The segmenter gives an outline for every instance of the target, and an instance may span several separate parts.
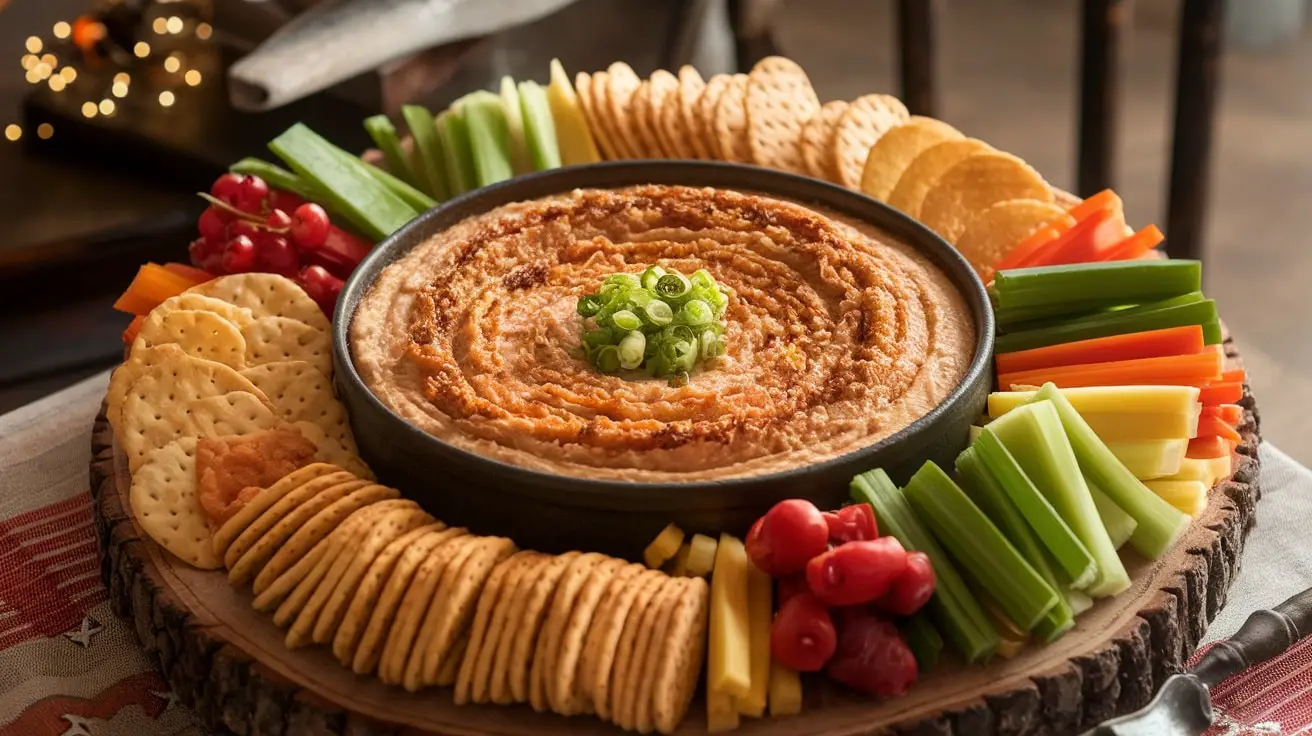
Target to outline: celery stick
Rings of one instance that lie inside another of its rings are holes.
[[[320,196],[309,182],[295,174],[274,164],[257,158],[248,157],[242,159],[230,166],[230,171],[240,174],[260,177],[272,188],[292,193],[308,201],[318,201]]]
[[[993,654],[1000,640],[984,611],[950,561],[947,555],[917,518],[904,497],[881,468],[857,476],[851,481],[850,494],[855,502],[869,504],[875,512],[879,526],[883,533],[894,535],[906,549],[923,551],[930,558],[936,577],[936,587],[928,605],[928,610],[938,628],[969,663],[987,661]]]
[[[413,140],[412,165],[416,181],[420,189],[438,201],[442,201],[458,193],[451,191],[444,169],[447,154],[439,137],[436,123],[433,115],[427,108],[416,105],[404,105],[401,110]]]
[[[471,157],[478,186],[486,186],[511,178],[515,174],[510,158],[510,134],[501,97],[481,90],[463,98],[461,106],[469,132]]]
[[[1067,584],[1078,589],[1086,588],[1096,580],[1098,573],[1094,558],[1084,544],[1022,468],[1013,455],[990,428],[986,428],[973,446],[973,450],[986,470],[996,480],[1052,557]]]
[[[311,184],[336,211],[340,211],[364,236],[380,241],[411,220],[418,214],[411,206],[380,184],[370,175],[364,162],[341,151],[303,124],[297,123],[269,143],[269,148],[282,159],[300,176]]]
[[[1069,589],[1065,591],[1065,597],[1074,615],[1077,616],[1090,609],[1094,604],[1093,599],[1082,591],[1071,590]]]
[[[1114,547],[1119,550],[1131,537],[1138,524],[1136,520],[1117,505],[1092,481],[1086,476],[1086,481],[1100,518]]]
[[[510,142],[510,154],[512,167],[516,175],[527,173],[534,171],[529,157],[524,128],[524,117],[522,113],[519,93],[513,78],[507,75],[502,78],[500,84],[500,94],[506,118]]]
[[[1202,324],[1204,341],[1205,345],[1218,345],[1224,342],[1224,335],[1218,318]]]
[[[1031,630],[1059,602],[1056,593],[987,517],[948,476],[944,471],[931,461],[927,461],[905,487],[904,494],[916,514],[956,561],[986,590],[996,599],[1006,616],[1026,631]]]
[[[368,172],[377,181],[403,200],[418,212],[422,212],[435,207],[438,203],[431,197],[388,172],[371,164],[366,164]]]
[[[1046,383],[1036,395],[1036,407],[1044,400],[1050,402],[1051,410],[1062,426],[1082,469],[1114,503],[1139,522],[1130,539],[1131,546],[1143,555],[1153,559],[1158,557],[1175,542],[1188,526],[1189,517],[1154,494],[1117,459],[1055,386]]]
[[[1092,556],[1097,566],[1097,576],[1093,584],[1084,589],[1090,596],[1099,597],[1114,595],[1128,588],[1130,583],[1128,575],[1100,520],[1068,438],[1055,408],[1050,401],[1038,400],[1017,409],[992,422],[987,429],[1010,451],[1024,472],[1044,494]]]
[[[1026,307],[1045,307],[1053,310],[1053,314],[1066,313],[1069,304],[1094,305],[1093,309],[1158,301],[1201,289],[1201,263],[1196,260],[1171,259],[1153,260],[1134,260],[1086,263],[999,271],[995,276],[992,291],[999,308]]]
[[[468,126],[462,110],[459,105],[455,105],[438,115],[436,122],[438,137],[445,155],[445,177],[451,196],[457,196],[473,189],[477,184],[472,155]]]
[[[990,519],[1053,590],[1061,591],[1062,587],[1052,569],[1043,547],[1024,518],[998,482],[987,470],[973,448],[968,447],[957,458],[956,465],[962,488],[970,498]],[[1046,641],[1054,640],[1074,625],[1073,615],[1063,596],[1059,596],[1057,603],[1034,629]]]
[[[551,110],[545,90],[535,82],[529,81],[519,83],[519,94],[527,144],[535,170],[544,170],[561,167],[561,157],[557,141],[557,136]]]
[[[418,186],[419,182],[408,161],[393,123],[386,115],[380,114],[367,118],[364,122],[364,127],[377,147],[382,151],[390,173],[412,186]]]
[[[944,643],[942,637],[925,612],[921,611],[902,621],[899,627],[908,646],[916,659],[918,670],[922,674],[932,671],[936,665]]]
[[[1169,304],[1158,302],[1129,309],[1100,313],[1041,327],[999,335],[995,341],[995,352],[1005,353],[1107,336],[1192,325],[1204,325],[1204,341],[1210,345],[1220,342],[1219,327],[1210,334],[1207,325],[1217,322],[1218,318],[1214,300],[1203,299],[1184,303]]]

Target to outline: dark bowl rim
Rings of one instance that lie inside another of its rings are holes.
[[[830,182],[765,167],[714,161],[660,160],[628,160],[564,167],[523,175],[462,194],[429,209],[377,244],[345,282],[334,313],[332,328],[335,375],[339,393],[353,390],[397,425],[397,430],[417,436],[440,453],[457,455],[481,472],[511,483],[552,487],[568,485],[570,492],[582,495],[627,493],[640,494],[707,491],[740,485],[782,482],[806,474],[821,473],[878,453],[925,430],[945,416],[990,369],[994,342],[994,316],[985,286],[971,265],[956,249],[919,221],[881,201]],[[975,316],[975,353],[967,370],[954,389],[929,412],[876,443],[818,462],[768,473],[707,480],[653,482],[581,477],[541,471],[490,458],[445,442],[394,412],[375,395],[356,370],[349,344],[349,328],[359,304],[382,270],[428,238],[411,235],[424,230],[426,223],[461,211],[451,224],[509,203],[534,199],[582,188],[611,189],[646,184],[719,188],[763,194],[831,209],[897,236],[939,268],[962,293]],[[550,189],[556,179],[567,183]]]

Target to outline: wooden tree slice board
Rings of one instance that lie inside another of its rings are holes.
[[[1212,489],[1207,510],[1191,526],[1184,539],[1158,561],[1127,560],[1134,586],[1122,595],[1101,602],[1080,617],[1076,628],[1051,645],[1028,647],[1014,658],[975,667],[945,662],[902,698],[882,702],[860,697],[818,681],[808,681],[803,717],[743,719],[742,735],[811,733],[838,736],[884,732],[924,734],[1072,734],[1145,704],[1165,677],[1180,670],[1224,601],[1259,499],[1259,430],[1256,406],[1246,389],[1243,403],[1245,413],[1233,476]],[[253,610],[249,591],[230,588],[223,572],[195,570],[163,551],[138,528],[128,508],[129,477],[102,411],[94,426],[91,480],[104,577],[115,611],[132,622],[139,639],[177,694],[211,727],[240,734],[427,733],[522,736],[617,733],[615,729],[591,716],[571,718],[537,714],[526,706],[454,706],[449,688],[412,694],[351,673],[322,648],[287,650],[269,616]],[[705,713],[697,704],[679,733],[704,733]],[[1232,342],[1226,341],[1228,360],[1238,363]]]

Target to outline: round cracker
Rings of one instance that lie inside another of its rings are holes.
[[[267,396],[275,412],[287,422],[309,421],[325,429],[346,422],[346,414],[343,406],[336,398],[331,381],[325,374],[308,361],[295,360],[271,362],[243,369],[240,373]]]
[[[838,183],[853,189],[859,188],[866,160],[870,150],[885,132],[909,119],[909,113],[903,103],[894,96],[880,94],[867,94],[851,102],[839,121],[834,134],[834,157],[837,165]]]
[[[582,700],[576,694],[578,664],[584,639],[593,619],[599,601],[618,571],[626,565],[624,559],[608,558],[597,565],[578,592],[567,619],[563,622],[554,659],[551,663],[551,669],[546,672],[546,695],[553,711],[562,715],[574,715],[582,712]]]
[[[639,153],[642,158],[653,159],[669,158],[662,138],[653,125],[650,82],[644,80],[633,94],[630,101],[628,114],[631,119],[628,123],[632,128],[636,137],[636,142],[640,147]]]
[[[493,703],[504,705],[514,702],[514,696],[510,689],[509,666],[515,640],[529,600],[542,572],[550,569],[563,570],[565,566],[553,555],[542,555],[535,560],[525,564],[525,569],[507,602],[501,634],[492,657],[488,678],[488,696]]]
[[[436,621],[441,612],[449,607],[449,600],[465,564],[478,553],[482,546],[486,544],[487,537],[469,537],[468,541],[454,552],[441,570],[441,574],[432,590],[431,597],[426,606],[421,603],[415,610],[423,609],[423,613],[416,626],[413,642],[401,673],[401,683],[408,691],[415,692],[422,686],[422,667],[427,646],[435,634]]]
[[[419,658],[417,686],[438,684],[441,672],[452,658],[458,659],[461,654],[454,651],[453,646],[462,634],[467,635],[474,609],[490,575],[497,565],[517,551],[513,541],[504,537],[488,537],[476,546],[450,583],[442,586],[439,599],[429,610],[417,641],[419,645],[412,656],[412,662]],[[412,681],[407,671],[407,688]]]
[[[224,556],[229,547],[248,526],[284,496],[312,480],[333,473],[344,472],[341,468],[327,463],[317,462],[293,471],[277,481],[250,500],[226,521],[214,534],[214,549],[217,554]]]
[[[649,89],[648,99],[650,124],[667,157],[677,159],[682,158],[686,159],[695,158],[695,153],[692,149],[688,134],[683,125],[679,99],[680,91],[680,79],[667,71],[662,69],[654,71],[648,81]]]
[[[697,125],[697,130],[702,140],[702,145],[707,151],[711,160],[727,160],[726,155],[720,147],[714,124],[715,115],[720,97],[729,86],[732,79],[731,75],[718,74],[711,77],[697,102],[695,114],[695,121]]]
[[[163,302],[151,311],[151,315],[162,315],[175,310],[194,310],[210,312],[222,317],[240,329],[253,321],[255,317],[250,309],[236,305],[226,301],[189,291],[171,297]]]
[[[786,57],[770,56],[756,63],[749,74],[745,98],[748,144],[751,160],[756,164],[805,174],[799,142],[803,126],[820,108],[820,103],[808,77],[800,65]]]
[[[196,438],[183,438],[150,452],[132,478],[129,497],[132,513],[145,532],[164,549],[191,565],[201,569],[216,569],[222,565],[221,557],[214,552],[207,516],[200,502],[195,471]]]
[[[307,474],[302,478],[297,470],[289,474],[252,500],[219,529],[221,534],[227,531],[231,523],[239,521],[241,530],[225,548],[224,563],[230,570],[252,546],[282,518],[292,510],[323,491],[353,481],[360,481],[352,474],[327,463],[318,463],[306,468],[318,468],[320,472]]]
[[[565,572],[582,553],[568,552],[551,559],[550,563],[539,572],[537,579],[527,591],[522,615],[515,629],[516,633],[507,668],[507,678],[514,702],[528,702],[531,666],[535,665],[534,659],[544,619],[558,585]]]
[[[616,143],[627,152],[629,158],[641,158],[647,149],[639,133],[636,120],[633,114],[632,99],[642,81],[626,62],[614,62],[608,67],[605,85],[605,110],[609,116],[616,134]]]
[[[700,107],[701,98],[706,88],[706,83],[698,71],[690,65],[683,65],[677,75],[678,87],[675,99],[675,108],[680,130],[686,138],[681,138],[690,157],[703,160],[715,158],[702,129]],[[667,126],[667,130],[676,129]]]
[[[267,588],[253,599],[253,607],[257,610],[266,611],[275,606],[281,610],[284,602],[298,587],[302,581],[314,571],[320,562],[331,550],[334,557],[345,545],[345,539],[354,534],[379,504],[357,511],[330,533],[327,538],[315,546],[289,569],[281,575]],[[284,622],[275,621],[280,626],[291,619],[284,614]],[[295,606],[298,612],[303,600]],[[322,578],[323,572],[318,572],[318,579]],[[304,595],[308,598],[309,592]]]
[[[613,722],[628,730],[638,730],[639,702],[642,689],[641,681],[649,679],[653,657],[658,648],[653,639],[663,621],[667,620],[673,605],[682,590],[683,583],[688,578],[673,578],[667,577],[637,620],[632,649],[621,681],[616,691],[618,698],[611,713]]]
[[[972,265],[986,284],[993,278],[993,266],[1009,254],[1015,246],[1035,232],[1040,227],[1051,222],[1059,222],[1067,229],[1075,224],[1075,219],[1057,204],[1031,199],[1013,199],[994,203],[973,217],[954,245]]]
[[[267,527],[266,531],[251,543],[229,569],[228,581],[235,586],[244,584],[251,580],[263,569],[265,565],[300,528],[321,511],[353,492],[368,485],[369,481],[353,478],[313,493],[300,496],[292,494],[264,514],[258,524],[252,524],[243,536],[255,529]],[[240,537],[232,548],[237,549],[243,541]],[[269,524],[263,517],[269,517],[273,523]],[[306,487],[313,487],[316,482],[312,482]]]
[[[420,564],[402,598],[387,636],[377,673],[378,678],[387,685],[399,685],[404,681],[406,666],[414,651],[414,639],[434,597],[447,567],[454,561],[466,557],[472,547],[481,537],[462,536],[436,548]]]
[[[293,281],[280,275],[268,273],[245,273],[220,277],[188,289],[186,293],[203,295],[249,309],[256,319],[268,316],[283,317],[301,322],[325,333],[331,328],[329,322],[317,304]]]
[[[372,472],[359,456],[353,436],[350,432],[349,424],[326,427],[307,421],[299,421],[292,423],[308,441],[316,446],[315,460],[333,463],[363,478],[370,479],[374,477]],[[329,434],[330,430],[338,434]]]
[[[469,633],[469,644],[465,651],[457,674],[454,700],[456,704],[487,702],[489,674],[510,607],[511,600],[523,579],[524,571],[536,565],[542,553],[526,550],[517,552],[494,568],[479,598]]]
[[[176,344],[188,354],[200,359],[215,361],[239,370],[245,367],[246,344],[238,326],[216,313],[207,311],[174,309],[166,312],[152,311],[144,321],[132,346],[133,352],[162,344]]]
[[[708,622],[709,594],[707,583],[702,578],[689,578],[684,590],[669,620],[668,626],[661,640],[663,647],[650,676],[651,692],[649,700],[654,727],[661,733],[670,735],[677,729],[688,709],[695,694],[705,654]]]
[[[879,200],[887,200],[902,174],[921,153],[931,147],[947,140],[960,140],[965,137],[952,126],[935,119],[913,115],[907,122],[893,128],[880,137],[869,152],[861,178],[860,189],[866,195]]]
[[[838,165],[834,155],[834,141],[838,123],[849,106],[848,101],[836,100],[825,103],[820,109],[802,128],[799,146],[806,171],[812,176],[834,182],[839,181]]]
[[[564,628],[580,590],[596,568],[609,558],[599,553],[585,553],[574,559],[561,578],[552,598],[549,612],[544,621],[534,654],[529,683],[529,702],[536,711],[543,712],[549,709],[547,693],[548,682],[558,662],[557,657]]]
[[[393,627],[399,607],[420,567],[434,551],[451,542],[468,534],[466,529],[458,527],[431,532],[415,541],[403,551],[387,578],[375,605],[371,610],[361,611],[369,618],[352,656],[351,667],[356,674],[371,674],[379,665],[387,639]]]
[[[622,158],[613,140],[611,133],[603,123],[601,118],[600,103],[594,90],[594,76],[581,72],[575,76],[574,86],[584,117],[603,157],[609,160],[616,160]]]
[[[649,733],[654,726],[653,713],[653,700],[658,676],[662,668],[663,658],[671,657],[676,643],[670,636],[670,630],[693,581],[700,578],[672,578],[672,584],[666,586],[669,590],[660,608],[654,616],[650,637],[644,649],[642,673],[634,676],[635,684],[631,707],[636,730],[642,733]]]
[[[371,563],[355,592],[334,637],[333,644],[333,653],[341,663],[350,667],[365,627],[380,598],[384,586],[391,575],[403,553],[429,534],[444,531],[447,526],[441,522],[434,522],[412,530],[389,543]]]
[[[950,243],[954,243],[975,216],[993,204],[1010,199],[1032,199],[1051,202],[1053,198],[1052,191],[1040,174],[1020,158],[1004,152],[989,152],[969,156],[945,172],[927,193],[921,207],[919,220]]]
[[[994,150],[987,144],[972,137],[960,140],[949,140],[930,147],[917,156],[902,174],[887,200],[888,204],[914,218],[918,218],[925,195],[948,169],[971,155]]]
[[[632,563],[617,571],[598,604],[583,644],[578,664],[575,692],[582,702],[585,712],[595,712],[593,697],[596,690],[597,672],[602,646],[614,647],[614,641],[607,641],[608,632],[615,628],[616,617],[622,621],[637,589],[638,578],[649,569],[640,563]],[[619,631],[615,629],[615,637],[617,640]]]
[[[455,685],[458,675],[460,664],[463,660],[470,642],[470,633],[466,628],[451,646],[449,655],[445,657],[435,680],[435,684],[440,687],[450,687]]]
[[[730,79],[717,100],[713,120],[714,132],[722,160],[740,163],[752,163],[750,144],[747,139],[746,95],[748,83],[747,75],[735,74]]]
[[[248,366],[258,366],[266,363],[286,361],[306,361],[326,376],[332,376],[332,357],[330,337],[328,332],[287,317],[269,316],[257,319],[241,331],[246,343],[245,361]]]
[[[630,595],[622,595],[607,621],[602,622],[603,632],[600,636],[592,702],[598,717],[604,720],[614,720],[627,670],[634,656],[634,645],[640,620],[651,603],[653,597],[670,578],[659,570],[648,570],[633,581]]]
[[[127,396],[128,390],[137,379],[149,372],[156,366],[182,360],[190,357],[179,345],[168,343],[131,351],[130,358],[113,370],[107,389],[106,400],[106,416],[117,437],[123,430],[122,408]]]

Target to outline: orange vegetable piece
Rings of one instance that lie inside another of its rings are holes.
[[[1236,427],[1243,422],[1243,409],[1239,405],[1233,404],[1217,404],[1219,405],[1204,406],[1202,410],[1202,416],[1215,416],[1231,427]]]
[[[123,343],[127,346],[131,346],[134,342],[142,327],[146,318],[144,315],[138,315],[132,320],[122,334]]]
[[[1192,325],[1091,339],[996,355],[997,372],[1001,374],[1065,366],[1200,353],[1204,348],[1204,339],[1201,325]]]
[[[1242,369],[1223,370],[1221,381],[1232,382],[1239,382],[1241,383],[1246,381],[1246,372]]]
[[[1228,381],[1213,382],[1200,387],[1200,395],[1199,400],[1204,406],[1235,403],[1242,399],[1243,393],[1243,383],[1236,381]]]
[[[1218,436],[1238,443],[1242,438],[1235,428],[1221,420],[1220,417],[1212,415],[1200,415],[1197,432],[1198,436]]]
[[[1067,229],[1063,223],[1054,222],[1042,226],[1029,236],[1021,241],[1009,254],[998,262],[994,267],[995,272],[1019,267],[1033,253],[1061,236]]]
[[[216,276],[202,269],[183,263],[170,262],[163,265],[164,269],[175,274],[189,279],[196,285],[209,281],[217,277]]]
[[[1124,237],[1124,222],[1119,213],[1107,210],[1099,210],[1080,221],[1056,240],[1044,246],[1025,260],[1021,267],[1047,266],[1089,262],[1099,260],[1102,253],[1119,243]]]
[[[1068,213],[1077,221],[1081,221],[1097,212],[1103,211],[1110,212],[1123,217],[1123,203],[1120,197],[1110,189],[1105,189],[1085,199],[1081,202],[1068,209]]]
[[[1137,359],[1039,369],[999,374],[998,383],[1004,391],[1013,386],[1039,386],[1050,381],[1060,388],[1137,385],[1169,385],[1204,386],[1218,379],[1221,371],[1220,359],[1214,351],[1203,351],[1196,354]]]
[[[153,263],[147,263],[141,267],[126,291],[114,304],[114,309],[137,315],[144,315],[164,301],[199,283],[190,278],[170,271],[164,267]]]
[[[1192,459],[1209,459],[1229,456],[1237,444],[1237,442],[1218,436],[1201,436],[1190,439],[1185,456]]]
[[[1127,260],[1140,258],[1161,243],[1164,239],[1162,232],[1154,225],[1148,225],[1103,253],[1100,259],[1104,261]]]

